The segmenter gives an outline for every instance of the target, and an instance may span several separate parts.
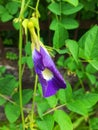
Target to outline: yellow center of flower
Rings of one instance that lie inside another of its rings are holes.
[[[53,74],[49,69],[45,68],[42,72],[43,78],[47,80],[49,80],[53,78]]]

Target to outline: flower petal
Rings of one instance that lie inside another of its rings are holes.
[[[37,51],[35,48],[33,52],[33,57],[35,70],[38,75],[40,83],[41,83],[44,97],[48,97],[53,95],[61,88],[63,88],[63,90],[66,86],[66,84],[63,78],[58,70],[55,65],[49,54],[46,49],[45,49],[41,47],[40,46],[40,51]]]
[[[62,88],[63,90],[66,86],[65,83],[61,81],[60,82],[57,78],[56,80],[56,77],[54,77],[50,80],[47,80],[49,81],[44,80],[42,76],[40,76],[39,79],[42,86],[43,92],[44,97],[48,97],[53,95],[56,94],[57,91]]]
[[[47,50],[41,47],[40,48],[40,52],[42,56],[44,66],[46,67],[49,66],[47,67],[55,66],[53,61],[50,56]]]
[[[49,80],[53,78],[54,75],[53,74],[48,68],[45,68],[42,72],[43,77],[45,80]]]
[[[38,52],[35,48],[32,54],[32,57],[34,62],[35,70],[37,74],[41,73],[41,72],[44,68],[44,66],[42,60],[42,54],[41,56],[40,52]]]
[[[54,76],[58,77],[58,81],[60,79],[64,82],[65,82],[63,78],[58,70],[55,65],[52,59],[47,51],[48,50],[43,49],[45,48],[40,47],[40,51],[42,58],[44,66],[45,67],[50,69],[48,70],[52,70],[51,71],[54,75]]]

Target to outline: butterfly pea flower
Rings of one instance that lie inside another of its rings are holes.
[[[31,47],[32,49],[32,60],[33,58],[35,71],[37,73],[39,80],[40,83],[42,87],[43,95],[44,97],[48,97],[56,94],[56,93],[59,89],[63,89],[66,88],[66,84],[63,78],[58,70],[55,65],[52,59],[47,50],[42,43],[38,38],[35,32],[33,27],[31,25],[29,28],[31,35],[32,43]]]
[[[39,51],[35,48],[32,53],[32,56],[34,63],[35,70],[38,75],[40,83],[41,83],[44,97],[48,97],[53,95],[56,94],[57,91],[62,88],[63,90],[66,86],[65,82],[60,73],[56,67],[47,50],[41,46],[40,45],[40,49]]]

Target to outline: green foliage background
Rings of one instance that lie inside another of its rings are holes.
[[[35,98],[35,102],[32,103],[32,96],[34,99],[34,90],[30,89],[23,89],[21,94],[22,100],[22,106],[20,106],[21,102],[19,97],[20,93],[19,88],[19,83],[14,76],[10,74],[10,75],[6,74],[6,69],[4,66],[0,67],[0,106],[4,106],[5,115],[7,119],[2,123],[0,123],[0,130],[8,130],[6,129],[15,130],[13,129],[22,130],[24,129],[29,130],[89,130],[98,130],[98,111],[97,113],[98,105],[98,60],[98,25],[92,25],[82,36],[78,36],[77,40],[72,38],[73,30],[79,29],[79,22],[77,19],[77,15],[80,14],[80,20],[90,20],[94,19],[98,20],[97,12],[98,6],[98,1],[96,0],[51,0],[40,0],[40,3],[38,7],[40,15],[39,23],[40,22],[46,21],[50,20],[49,30],[52,34],[51,39],[51,48],[46,42],[45,44],[51,55],[58,55],[56,62],[58,69],[63,70],[64,77],[68,87],[64,90],[59,90],[56,95],[48,98],[43,98],[42,95],[41,85],[38,82],[37,87],[37,92]],[[14,27],[18,30],[20,27],[20,23],[17,19],[20,15],[21,1],[13,0],[4,1],[0,0],[0,20],[3,22],[11,21]],[[27,65],[32,74],[33,65],[30,47],[31,43],[29,39],[29,33],[26,37],[26,43],[25,48],[19,48],[19,50],[24,49],[25,53],[25,56],[20,56],[22,61],[20,66],[23,65]],[[26,10],[23,12],[23,20],[31,17],[36,5],[37,1],[30,1],[26,0],[25,3],[27,6]],[[23,109],[23,113],[25,113],[24,119],[21,122],[21,109]],[[71,77],[77,81],[71,82],[66,78]],[[27,106],[29,104],[34,105],[31,109],[28,109]],[[34,114],[32,118],[32,110],[33,107],[37,110],[33,109]],[[44,41],[46,40],[43,35],[42,40]],[[11,53],[10,57],[13,57]]]

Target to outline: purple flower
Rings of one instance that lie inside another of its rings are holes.
[[[56,67],[54,63],[46,49],[44,47],[40,46],[40,48],[38,51],[35,47],[32,53],[32,57],[34,61],[34,64],[35,70],[38,75],[40,83],[41,83],[44,97],[48,97],[54,95],[58,90],[62,88],[63,90],[66,86],[66,84],[64,80],[59,72]]]

